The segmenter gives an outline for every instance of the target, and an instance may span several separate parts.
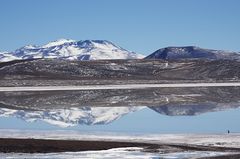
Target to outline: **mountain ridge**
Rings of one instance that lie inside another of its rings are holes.
[[[145,55],[139,54],[125,49],[107,40],[82,40],[78,41],[70,39],[64,39],[62,38],[48,43],[40,46],[34,45],[27,45],[15,50],[16,51],[8,52],[4,51],[0,53],[0,62],[6,62],[16,60],[31,59],[46,58],[50,58],[70,60],[78,60],[82,61],[87,60],[98,60],[121,59],[161,59],[165,60],[186,59],[194,58],[195,59],[202,59],[217,60],[221,59],[236,60],[240,60],[240,52],[229,51],[212,49],[207,49],[196,46],[171,46],[159,49],[145,57]]]

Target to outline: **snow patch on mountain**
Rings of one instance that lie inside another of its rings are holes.
[[[8,52],[0,52],[0,62],[5,62],[9,61],[18,60],[19,58],[15,56]]]
[[[61,45],[68,43],[75,42],[75,40],[67,39],[62,39],[64,38],[60,39],[59,39],[55,41],[53,41],[47,44],[42,46],[42,48],[47,48],[56,46]]]

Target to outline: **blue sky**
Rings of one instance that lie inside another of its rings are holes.
[[[66,38],[78,40],[93,39],[105,39],[113,42],[127,49],[144,54],[149,54],[162,47],[173,46],[177,46],[194,45],[206,48],[240,51],[240,1],[238,0],[137,0],[121,0],[117,1],[113,0],[43,0],[39,1],[27,0],[0,0],[0,51],[11,51],[28,44],[32,44],[41,45],[60,38]]]

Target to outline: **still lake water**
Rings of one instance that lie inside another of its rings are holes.
[[[25,92],[0,92],[0,129],[13,129],[36,130],[75,130],[83,132],[111,132],[134,133],[226,133],[228,129],[232,132],[240,132],[240,91],[239,87],[217,87],[215,88],[203,87],[197,88],[161,88],[121,90],[61,91]]]

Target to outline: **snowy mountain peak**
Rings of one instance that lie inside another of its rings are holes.
[[[39,47],[35,45],[34,45],[27,45],[21,48],[22,49],[35,49]]]
[[[6,54],[6,57],[3,53],[0,57],[0,62],[7,61],[9,61],[19,59],[25,59],[48,58],[62,59],[71,60],[89,60],[112,59],[135,59],[144,58],[144,56],[124,49],[116,45],[109,41],[105,40],[87,40],[77,41],[69,39],[60,39],[55,41],[54,41],[42,46],[40,46],[28,45],[16,50],[16,51],[9,53],[9,55]]]
[[[79,47],[86,48],[86,47],[91,48],[104,48],[102,49],[106,48],[115,49],[120,49],[125,50],[109,41],[105,40],[84,40],[82,41],[78,41],[77,44]]]
[[[75,41],[75,40],[70,39],[66,39],[62,38],[51,42],[47,44],[42,46],[42,48],[47,48],[55,46],[62,45],[66,43],[76,42]]]

